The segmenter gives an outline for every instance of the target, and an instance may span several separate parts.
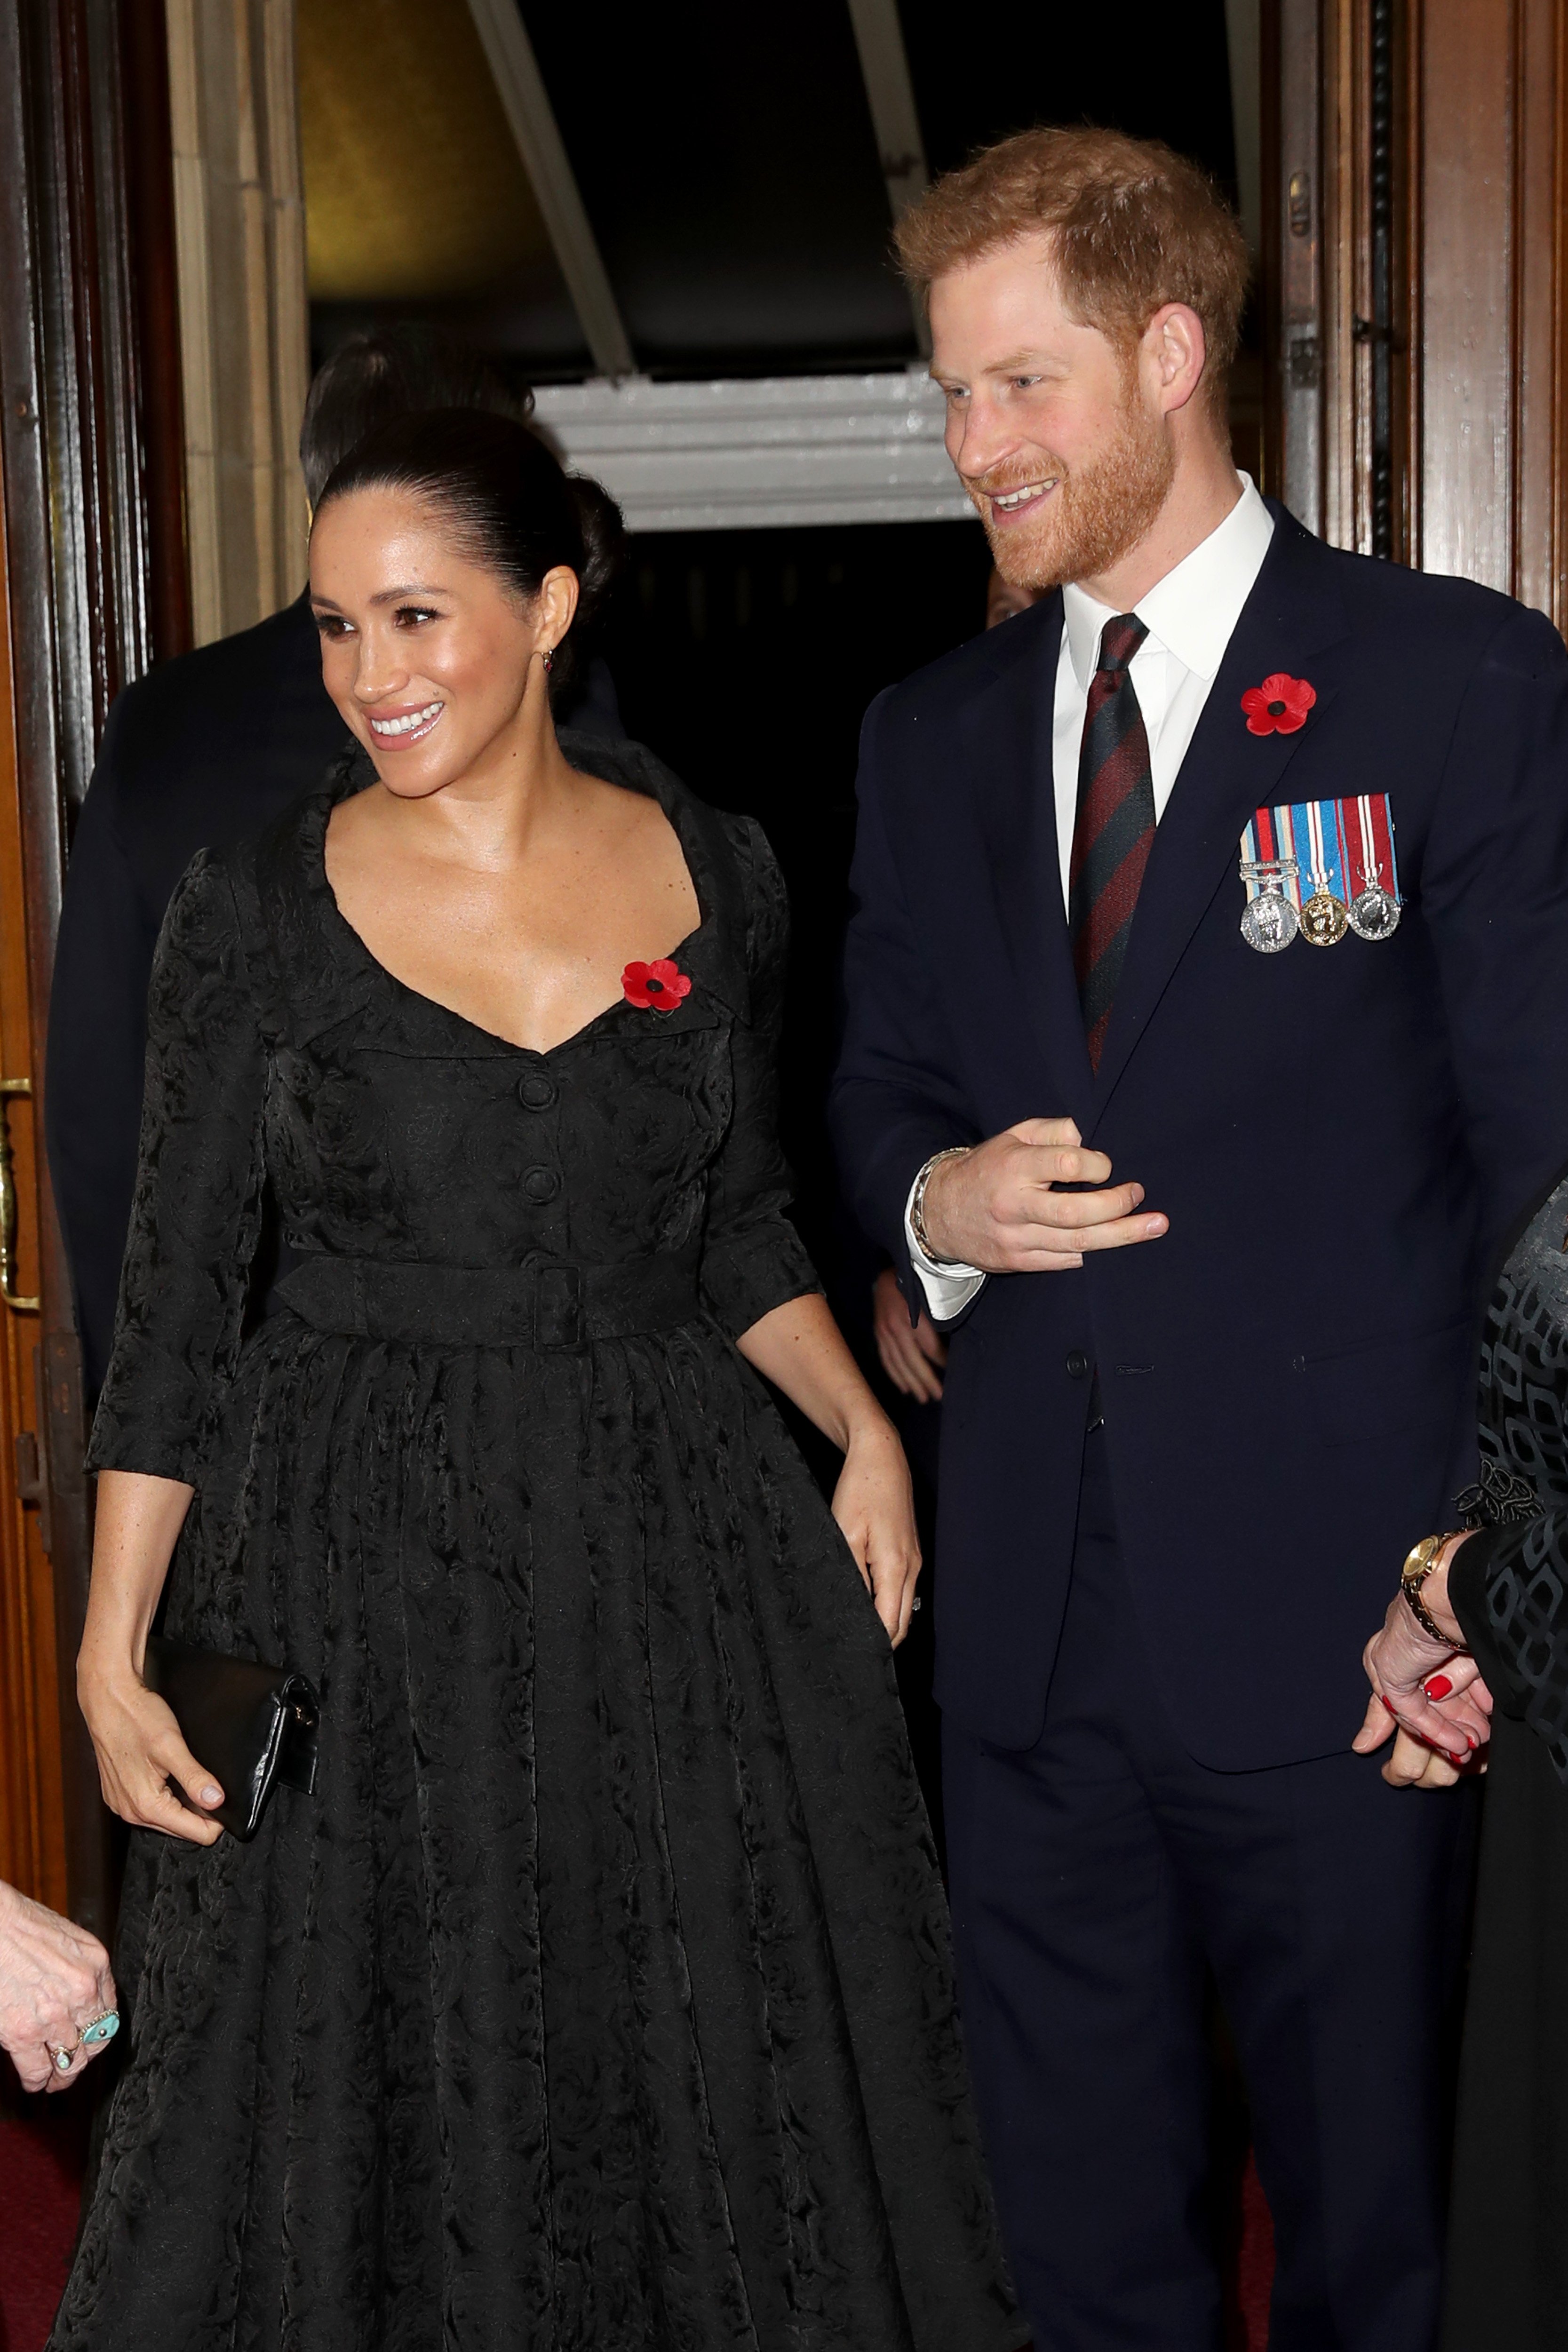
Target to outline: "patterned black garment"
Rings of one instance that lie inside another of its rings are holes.
[[[594,745],[582,763],[661,801],[683,844],[702,919],[676,957],[692,990],[668,1015],[619,1003],[547,1055],[514,1048],[393,980],[338,913],[322,865],[330,808],[371,778],[360,754],[252,847],[194,862],[169,913],[154,979],[142,1158],[113,1360],[94,1436],[94,1463],[191,1481],[197,1491],[172,1573],[168,1630],[187,1642],[288,1661],[318,1683],[325,1709],[316,1798],[280,1790],[253,1845],[134,1839],[121,1979],[133,1992],[133,2062],[114,2104],[99,2188],[50,2346],[68,2352],[1007,2352],[1027,2336],[1005,2285],[958,2042],[943,1904],[880,1626],[837,1528],[734,1337],[816,1281],[788,1221],[773,1113],[786,917],[781,877],[754,824],[708,812],[641,751]],[[243,1281],[267,1181],[305,1266],[285,1287],[291,1304],[241,1342]]]
[[[1450,1575],[1450,1597],[1496,1700],[1462,2055],[1443,2352],[1561,2352],[1568,2344],[1568,1180],[1553,1190],[1510,1255],[1491,1302],[1479,1364],[1481,1486],[1461,1500],[1481,1529],[1460,1549]]]

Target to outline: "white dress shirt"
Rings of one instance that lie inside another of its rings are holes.
[[[1129,664],[1148,740],[1156,824],[1163,815],[1194,733],[1238,619],[1261,569],[1275,526],[1251,478],[1242,474],[1240,498],[1223,521],[1132,608],[1149,633]],[[1113,612],[1072,583],[1063,589],[1064,624],[1056,680],[1053,727],[1053,782],[1064,908],[1068,903],[1068,879],[1077,809],[1079,761],[1089,687],[1098,667],[1101,632]],[[933,1320],[951,1320],[978,1293],[986,1276],[964,1264],[934,1262],[920,1250],[908,1219],[914,1186],[906,1207],[906,1237]]]

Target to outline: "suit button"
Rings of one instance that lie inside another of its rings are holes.
[[[542,1166],[537,1166],[528,1170],[522,1179],[522,1190],[531,1200],[541,1204],[547,1203],[555,1198],[561,1188],[561,1180],[557,1171]]]
[[[1089,1368],[1089,1360],[1084,1352],[1075,1349],[1067,1354],[1065,1367],[1068,1375],[1074,1380],[1079,1380],[1085,1377]]]
[[[519,1080],[517,1087],[518,1099],[523,1108],[531,1111],[540,1111],[549,1108],[556,1099],[557,1090],[553,1081],[546,1073],[529,1073]]]

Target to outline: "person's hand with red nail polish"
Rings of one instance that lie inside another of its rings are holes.
[[[1384,1626],[1367,1645],[1363,1660],[1373,1691],[1365,1719],[1352,1744],[1358,1753],[1372,1754],[1394,1735],[1394,1747],[1383,1769],[1392,1786],[1449,1786],[1463,1769],[1482,1769],[1490,1730],[1491,1696],[1472,1658],[1463,1648],[1458,1620],[1452,1620],[1453,1642],[1436,1641],[1420,1625],[1401,1591],[1391,1603]],[[1447,1628],[1447,1569],[1461,1536],[1447,1548],[1423,1594],[1440,1628]]]

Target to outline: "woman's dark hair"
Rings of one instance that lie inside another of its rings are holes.
[[[372,488],[405,492],[426,503],[450,527],[464,555],[491,570],[521,596],[532,599],[551,568],[563,564],[576,572],[581,593],[572,630],[557,649],[550,678],[552,698],[570,684],[574,668],[573,642],[592,625],[623,565],[626,536],[619,508],[597,482],[567,474],[539,436],[510,418],[468,409],[445,409],[395,418],[370,433],[336,466],[322,489],[316,512],[350,492]]]
[[[334,468],[368,434],[398,416],[448,408],[476,409],[524,420],[532,409],[533,394],[526,382],[505,380],[496,366],[469,347],[416,322],[399,322],[349,336],[317,370],[310,388],[300,431],[300,457],[309,499],[314,507]]]

